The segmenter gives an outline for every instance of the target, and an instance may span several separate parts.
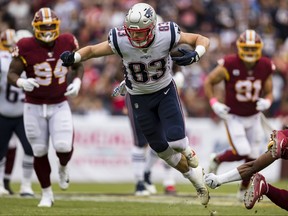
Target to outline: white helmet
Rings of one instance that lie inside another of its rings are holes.
[[[15,43],[17,43],[20,39],[29,37],[33,37],[33,35],[30,31],[23,29],[16,31],[16,34],[14,38]]]
[[[135,47],[140,48],[146,47],[153,39],[155,34],[155,26],[157,22],[157,18],[156,13],[152,6],[148,4],[144,3],[139,3],[132,6],[126,15],[124,23],[124,27],[131,44]]]

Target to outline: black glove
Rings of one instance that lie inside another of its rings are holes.
[[[193,50],[193,51],[187,49],[179,48],[178,47],[178,51],[182,53],[183,55],[179,57],[172,57],[172,60],[176,62],[175,63],[181,66],[189,65],[195,62],[198,62],[200,58],[197,52]]]
[[[62,66],[68,67],[74,64],[75,59],[74,57],[74,53],[75,52],[65,51],[60,55],[60,59],[63,61]]]

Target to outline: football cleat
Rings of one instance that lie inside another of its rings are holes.
[[[216,155],[217,157],[216,153],[212,153],[210,156],[210,161],[208,171],[210,173],[214,173],[215,175],[220,164],[215,161]]]
[[[53,195],[49,194],[50,195],[46,194],[43,194],[40,202],[38,205],[38,207],[52,207],[54,203],[54,200]]]
[[[218,182],[217,175],[216,175],[213,173],[207,173],[209,174],[205,174],[204,177],[205,184],[212,189],[214,189],[220,186],[221,184]]]
[[[13,195],[14,193],[10,186],[10,180],[4,178],[4,182],[3,180],[4,184],[4,188],[8,191],[10,195]]]
[[[195,150],[194,152],[191,148],[191,153],[186,156],[185,154],[185,156],[187,160],[189,166],[193,168],[194,168],[198,167],[199,161],[197,156],[195,152]]]
[[[34,197],[34,193],[32,189],[30,184],[28,185],[21,185],[20,190],[20,196],[23,197]]]
[[[246,192],[246,190],[244,189],[239,189],[236,195],[236,197],[239,202],[243,202],[244,200],[244,196]]]
[[[176,189],[174,185],[169,185],[165,187],[164,192],[166,195],[176,195],[177,193]]]
[[[9,195],[9,191],[5,189],[1,184],[0,187],[0,196],[2,196]]]
[[[270,140],[268,146],[272,146],[271,147],[272,156],[275,158],[279,158],[288,159],[288,149],[287,138],[285,134],[281,131],[276,131],[275,129],[271,135]]]
[[[251,177],[249,189],[246,192],[244,196],[244,204],[247,209],[252,209],[256,202],[257,201],[259,202],[262,198],[263,200],[263,195],[267,193],[268,187],[268,186],[264,177],[264,176],[259,173],[256,173]]]
[[[143,181],[138,181],[136,185],[135,196],[149,196],[150,194],[148,190],[146,188]]]
[[[157,190],[154,184],[153,185],[150,179],[151,172],[149,171],[150,172],[145,172],[144,175],[144,183],[145,187],[149,192],[151,194],[156,194],[157,192]]]
[[[59,174],[59,185],[62,190],[64,190],[68,189],[69,185],[69,178],[68,167],[66,166],[61,166],[60,164],[58,172]]]
[[[201,204],[206,206],[209,202],[210,198],[209,192],[207,188],[206,187],[202,187],[198,189],[197,190],[197,195],[200,199]]]

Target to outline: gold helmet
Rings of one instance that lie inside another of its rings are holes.
[[[236,43],[238,50],[238,54],[240,58],[241,59],[246,62],[255,62],[260,59],[262,55],[263,43],[261,38],[254,30],[248,29],[240,35]]]
[[[44,7],[35,13],[34,20],[33,18],[32,24],[35,36],[37,39],[46,43],[53,41],[59,36],[60,32],[60,21],[58,17],[53,10],[49,9],[51,8]]]
[[[1,33],[0,38],[0,50],[4,50],[11,51],[13,47],[15,44],[15,30],[13,29],[7,29]]]

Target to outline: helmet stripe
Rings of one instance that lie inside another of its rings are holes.
[[[52,22],[52,19],[51,12],[50,8],[43,8],[42,13],[43,18],[43,22]]]

